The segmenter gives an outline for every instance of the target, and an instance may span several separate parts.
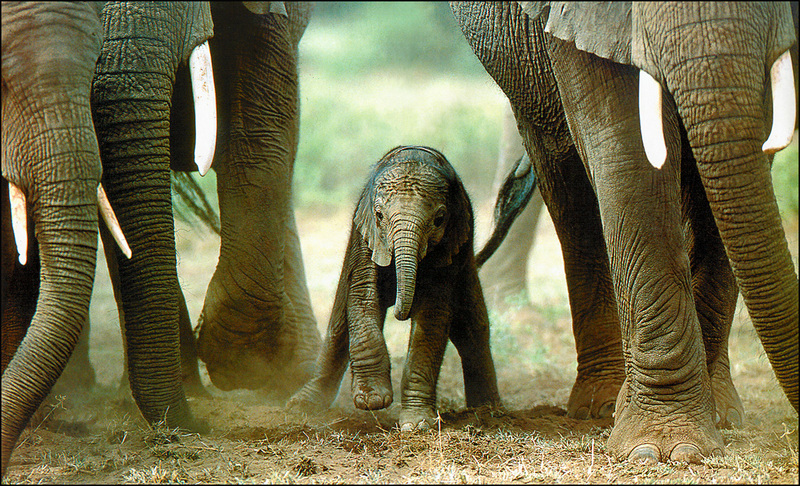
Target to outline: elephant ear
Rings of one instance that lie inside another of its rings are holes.
[[[374,170],[372,175],[369,181],[363,190],[353,217],[353,221],[354,229],[358,232],[360,237],[365,241],[372,252],[372,259],[378,266],[387,266],[391,264],[392,254],[391,248],[388,244],[386,239],[381,233],[374,214],[375,194],[374,182],[377,171]]]
[[[471,244],[473,236],[473,215],[470,201],[461,181],[454,172],[448,192],[447,212],[448,216],[444,237],[437,247],[438,251],[430,253],[430,259],[433,266],[440,267],[451,265],[455,255],[462,251],[473,251]]]
[[[561,40],[574,43],[578,49],[622,64],[631,64],[632,22],[632,2],[520,2],[523,12],[533,19],[545,15],[545,32]]]
[[[284,2],[242,2],[245,7],[252,13],[262,15],[270,13],[279,14],[284,16],[288,16]]]

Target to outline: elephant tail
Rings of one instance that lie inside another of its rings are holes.
[[[494,210],[494,229],[490,237],[483,247],[476,255],[476,264],[479,268],[493,255],[504,239],[513,223],[517,217],[527,205],[537,187],[537,179],[526,152],[516,163],[503,183],[498,193],[497,199]]]

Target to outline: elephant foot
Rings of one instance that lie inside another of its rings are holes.
[[[718,364],[714,369],[711,376],[711,381],[712,391],[716,408],[716,413],[717,427],[721,429],[740,428],[743,426],[744,413],[744,407],[731,379],[730,370],[728,366],[723,366]]]
[[[437,422],[437,416],[436,411],[432,408],[419,408],[409,409],[403,408],[399,416],[399,422],[400,431],[405,433],[417,431],[423,431],[428,430],[435,426]]]
[[[353,389],[353,399],[355,407],[362,410],[377,410],[386,408],[390,406],[393,400],[393,392],[390,377],[387,372],[385,376],[373,377],[354,376]]]
[[[292,411],[309,414],[316,414],[325,410],[329,407],[333,400],[327,400],[324,396],[312,382],[307,384],[290,398],[286,404],[286,408]]]
[[[568,417],[582,420],[612,417],[615,409],[617,397],[621,386],[624,380],[624,375],[618,377],[614,376],[596,377],[583,377],[579,375],[572,389],[568,402],[567,413]]]
[[[318,332],[315,336],[316,340],[308,338],[294,325],[272,326],[264,324],[262,332],[242,334],[231,331],[216,321],[204,320],[202,314],[199,320],[197,344],[198,356],[206,365],[212,384],[224,391],[242,388],[254,390],[265,389],[279,398],[287,398],[312,377],[319,343]]]
[[[621,460],[640,461],[651,464],[669,461],[699,464],[704,457],[723,455],[724,447],[722,437],[714,424],[712,410],[708,407],[696,406],[697,413],[691,415],[676,409],[686,410],[686,403],[675,400],[656,406],[652,397],[645,398],[646,408],[641,406],[636,400],[642,396],[628,397],[624,390],[619,395],[624,402],[617,404],[615,423],[607,443],[608,450]]]

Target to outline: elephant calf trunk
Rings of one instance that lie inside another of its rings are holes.
[[[404,320],[408,318],[412,306],[416,283],[416,278],[418,259],[418,238],[408,235],[395,237],[395,265],[397,284],[396,299],[394,309],[394,313],[397,320]]]

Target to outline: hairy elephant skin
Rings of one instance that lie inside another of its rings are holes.
[[[397,319],[412,318],[409,344],[401,386],[402,395],[400,425],[403,431],[428,428],[436,419],[436,384],[448,337],[455,345],[462,359],[467,407],[499,403],[495,372],[489,345],[489,324],[473,253],[473,217],[470,202],[456,173],[441,153],[427,147],[403,146],[389,151],[375,166],[358,202],[327,332],[313,378],[290,400],[288,407],[306,411],[318,411],[329,407],[335,398],[348,361],[351,368],[354,404],[358,409],[373,410],[389,407],[393,400],[389,356],[382,333],[387,309],[393,305]]]
[[[292,171],[297,149],[299,120],[297,58],[297,47],[312,10],[308,3],[286,3],[286,13],[254,13],[238,3],[212,2],[215,35],[210,44],[214,68],[219,118],[218,141],[213,167],[217,175],[221,225],[221,244],[219,261],[208,287],[197,330],[198,354],[205,363],[213,384],[224,391],[238,388],[261,389],[279,398],[286,399],[311,377],[320,339],[306,284],[299,239],[291,202]]]
[[[769,173],[773,145],[761,152],[771,126],[770,68],[796,42],[789,4],[668,3],[546,4],[539,2],[489,4],[453,2],[451,7],[475,53],[508,97],[562,245],[579,362],[579,381],[583,366],[613,375],[612,385],[625,378],[616,400],[615,424],[608,442],[609,451],[624,459],[698,461],[701,457],[722,453],[724,444],[715,426],[715,410],[725,421],[742,412],[728,369],[727,339],[739,289],[775,372],[793,406],[797,409],[797,280],[777,210]],[[646,86],[651,76],[663,95],[662,105],[639,113],[639,85]],[[656,158],[650,126],[663,126],[663,160]],[[589,342],[608,343],[606,348],[582,349]]]
[[[2,106],[3,246],[2,467],[4,476],[14,446],[20,434],[63,370],[75,346],[87,317],[96,261],[98,221],[97,201],[101,170],[89,99],[94,66],[99,54],[102,37],[98,12],[94,5],[86,3],[3,2],[2,11]],[[27,226],[11,234],[11,207],[8,203],[10,183],[23,195],[22,213],[27,213]],[[27,232],[28,245],[15,245],[15,237]]]

